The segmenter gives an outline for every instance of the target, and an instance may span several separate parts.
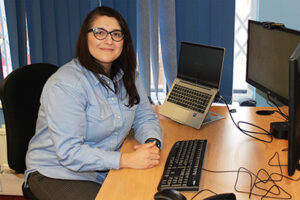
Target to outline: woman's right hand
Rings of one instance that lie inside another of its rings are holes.
[[[135,151],[130,153],[122,153],[120,161],[120,168],[128,168],[141,169],[145,169],[154,167],[158,165],[160,160],[160,152],[159,148],[155,145],[155,141],[151,143],[140,144],[142,145],[137,145],[134,147]]]

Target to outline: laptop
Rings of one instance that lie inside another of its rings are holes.
[[[221,79],[225,52],[225,48],[187,42],[181,42],[180,52],[177,76],[174,81],[163,104],[160,109],[159,113],[175,121],[193,127],[199,130],[209,112],[209,109],[220,89]]]

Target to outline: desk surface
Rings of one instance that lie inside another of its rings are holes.
[[[257,175],[260,169],[264,169],[269,173],[280,173],[280,168],[269,166],[268,161],[271,159],[275,152],[279,152],[280,164],[287,165],[287,151],[281,151],[289,146],[287,140],[274,139],[272,143],[264,143],[253,139],[245,135],[238,130],[233,123],[225,107],[221,106],[212,106],[211,111],[225,116],[225,118],[205,125],[198,130],[175,122],[165,117],[158,115],[163,134],[163,141],[164,145],[161,151],[161,161],[159,166],[151,169],[141,170],[131,169],[111,170],[108,175],[97,196],[96,199],[115,200],[153,200],[153,196],[157,191],[157,187],[161,177],[168,154],[173,144],[178,140],[199,139],[207,139],[208,143],[205,160],[203,166],[204,169],[218,171],[238,171],[241,166]],[[250,188],[250,176],[244,173],[231,172],[215,173],[206,171],[202,171],[200,182],[200,190],[209,189],[217,193],[225,193],[234,192],[239,200],[248,199],[250,195],[235,191],[235,181],[237,180],[237,189],[241,191],[249,192]],[[246,121],[255,124],[268,130],[270,122],[275,121],[283,121],[283,119],[278,113],[268,116],[258,116],[255,111],[263,108],[247,107],[240,107],[233,115],[235,121]],[[300,181],[296,182],[283,178],[282,182],[276,182],[284,190],[291,194],[293,199],[300,198],[300,191],[299,189]],[[129,136],[124,143],[121,151],[126,152],[133,151],[133,145],[137,143],[133,137]],[[203,192],[194,199],[199,200],[212,194],[208,192]],[[182,192],[189,200],[197,193],[195,192]],[[270,181],[266,184],[261,183],[259,186],[268,190],[272,185]],[[300,175],[300,172],[298,170],[291,178],[297,179]],[[255,188],[253,192],[260,194],[265,194],[265,191],[260,191]],[[287,176],[287,167],[282,166],[283,174]],[[287,198],[287,194],[281,191],[281,195],[276,197]],[[271,164],[278,164],[278,159],[273,159]],[[251,199],[262,199],[253,195]],[[273,179],[279,179],[279,176],[273,176]],[[267,177],[261,173],[260,178]],[[157,105],[154,110],[158,111],[159,107]],[[278,192],[274,187],[273,192]],[[245,127],[249,131],[249,127]]]

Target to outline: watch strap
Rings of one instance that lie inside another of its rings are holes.
[[[156,141],[156,146],[160,149],[161,148],[161,144],[160,140],[159,140],[155,138],[149,138],[144,142],[146,143],[150,143]]]

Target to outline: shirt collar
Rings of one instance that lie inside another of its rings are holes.
[[[82,66],[84,70],[87,74],[90,74],[90,76],[94,85],[98,85],[99,84],[99,80],[96,77],[91,71],[86,69],[86,68]],[[114,80],[114,82],[118,82],[123,78],[124,72],[121,68],[118,73],[117,71],[116,77],[115,75]],[[107,81],[109,81],[112,80],[104,75],[100,74],[99,76],[102,80]],[[81,65],[77,58],[75,58],[74,61]]]
[[[123,78],[124,73],[122,69],[120,69],[119,72],[118,71],[116,75],[113,79],[113,81],[117,83],[118,82]],[[100,74],[99,73],[99,77],[103,80],[107,82],[107,81],[111,81],[111,79],[104,75]],[[93,74],[92,78],[95,85],[99,84],[99,81],[91,71],[91,74]]]
[[[123,78],[124,72],[121,68],[114,78],[114,82],[118,82]]]

